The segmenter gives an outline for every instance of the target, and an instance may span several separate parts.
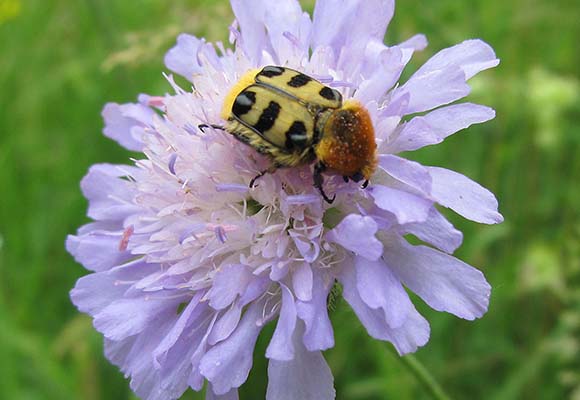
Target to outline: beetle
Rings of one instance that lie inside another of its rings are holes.
[[[279,168],[295,167],[316,161],[313,172],[313,182],[326,202],[332,203],[336,197],[329,198],[324,191],[322,172],[341,174],[345,181],[351,180],[357,182],[364,180],[363,189],[367,186],[370,178],[377,166],[377,149],[372,121],[368,112],[359,102],[351,99],[344,101],[340,92],[323,84],[311,77],[296,70],[280,66],[266,66],[261,69],[253,69],[244,74],[228,93],[223,104],[221,116],[226,122],[225,126],[205,124],[198,126],[202,129],[209,127],[225,130],[236,138],[272,160],[272,165],[251,180],[250,187],[254,186],[256,179]]]

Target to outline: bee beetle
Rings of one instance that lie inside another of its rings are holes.
[[[345,181],[351,180],[358,182],[364,179],[363,189],[368,185],[368,181],[376,169],[377,161],[374,131],[369,113],[361,104],[353,100],[343,101],[341,93],[298,71],[280,66],[267,66],[263,68],[248,71],[229,92],[224,101],[221,116],[226,122],[225,126],[202,124],[199,129],[211,127],[227,131],[240,141],[252,147],[257,151],[270,157],[272,161],[271,167],[259,173],[250,183],[251,188],[256,179],[279,168],[298,166],[316,161],[313,174],[313,182],[326,202],[332,203],[336,197],[329,198],[324,191],[322,173],[326,171],[342,175]]]

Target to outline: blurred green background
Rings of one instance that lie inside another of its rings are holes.
[[[465,232],[465,241],[457,255],[483,270],[494,288],[489,312],[484,318],[472,323],[433,311],[416,301],[432,326],[431,342],[415,355],[456,399],[580,399],[580,3],[576,0],[436,0],[400,0],[386,40],[393,44],[418,32],[427,34],[431,46],[415,57],[405,77],[437,50],[477,36],[492,44],[503,63],[473,79],[474,91],[468,100],[489,105],[497,110],[497,119],[449,138],[445,143],[407,155],[427,164],[444,166],[464,173],[497,193],[506,222],[498,226],[481,226],[450,215],[454,224]],[[85,222],[86,203],[80,192],[79,182],[91,164],[101,162],[126,163],[130,154],[102,135],[101,109],[107,101],[132,102],[139,93],[162,94],[171,91],[163,76],[163,56],[180,32],[188,32],[214,40],[227,40],[227,27],[233,17],[226,0],[0,0],[0,399],[133,399],[124,377],[103,359],[101,338],[92,328],[89,319],[72,308],[67,292],[85,271],[64,251],[64,238]],[[371,340],[344,302],[339,302],[332,314],[337,346],[326,354],[334,374],[339,399],[426,399],[430,396],[389,350],[388,344]],[[242,400],[264,398],[267,366],[263,356],[268,337],[262,336],[258,344],[253,371],[241,392]],[[183,398],[202,399],[190,390]],[[304,8],[312,10],[313,1],[303,1]]]

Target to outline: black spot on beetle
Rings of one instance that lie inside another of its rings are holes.
[[[260,73],[260,75],[271,78],[272,77],[281,75],[284,73],[285,69],[281,67],[275,66],[265,66]]]
[[[291,78],[287,83],[288,85],[292,87],[297,88],[304,86],[310,82],[313,79],[308,76],[301,73],[299,73]]]
[[[255,103],[256,99],[256,93],[252,91],[248,91],[246,90],[239,94],[236,98],[232,107],[232,113],[239,117],[249,112],[252,108]]]
[[[342,99],[342,95],[336,90],[325,86],[321,89],[319,93],[323,98],[334,101],[341,101]]]
[[[272,128],[279,114],[281,107],[278,103],[274,101],[270,101],[269,105],[262,112],[257,123],[253,127],[259,132],[265,132]]]
[[[301,121],[294,121],[293,123],[285,134],[286,138],[286,146],[288,149],[299,148],[304,148],[307,142],[307,133],[305,124]]]

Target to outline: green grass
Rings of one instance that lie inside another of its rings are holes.
[[[456,226],[465,232],[465,241],[457,256],[483,270],[494,288],[490,310],[482,320],[467,322],[430,310],[418,301],[420,311],[432,322],[431,342],[416,355],[455,399],[541,399],[580,398],[580,216],[580,53],[578,49],[580,5],[576,0],[513,0],[435,1],[400,0],[386,40],[391,44],[422,31],[430,39],[430,47],[415,58],[405,77],[437,50],[471,37],[481,37],[496,49],[502,65],[475,78],[470,101],[486,103],[497,110],[496,120],[450,137],[444,144],[407,155],[427,164],[444,166],[464,173],[497,193],[506,222],[499,226],[480,226],[449,215]],[[232,15],[226,1],[100,0],[0,0],[0,399],[127,399],[133,397],[123,376],[103,358],[100,337],[70,303],[68,293],[77,278],[86,272],[63,250],[65,237],[86,221],[86,204],[77,185],[91,164],[101,162],[126,163],[130,154],[100,134],[102,127],[100,111],[107,101],[130,102],[140,93],[162,94],[171,91],[161,74],[164,51],[173,45],[177,33],[184,31],[204,36],[211,40],[225,40]],[[429,396],[384,344],[371,340],[344,302],[339,302],[332,316],[336,334],[336,347],[325,354],[334,373],[339,399],[423,399]],[[241,392],[241,399],[264,398],[266,366],[263,356],[268,337],[260,337],[253,372]],[[188,392],[185,399],[202,399],[200,395]]]

